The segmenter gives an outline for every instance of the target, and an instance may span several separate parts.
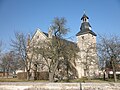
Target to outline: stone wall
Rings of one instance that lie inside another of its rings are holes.
[[[120,90],[120,83],[52,83],[44,82],[46,83],[32,82],[13,82],[15,83],[9,82],[11,83],[7,82],[1,82],[0,85],[0,90]]]

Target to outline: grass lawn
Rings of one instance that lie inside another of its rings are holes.
[[[84,79],[77,79],[73,80],[70,80],[70,82],[77,82],[90,83],[88,82],[95,83],[101,83],[114,82],[114,79],[105,79],[107,80],[99,79],[94,79],[90,80]],[[120,83],[120,80],[118,80],[117,83]]]
[[[89,80],[85,79],[81,78],[83,79],[76,79],[68,81],[70,82],[75,82],[73,83],[78,82],[89,83],[87,82],[96,83],[101,83],[114,82],[114,80],[112,79],[108,79],[104,81],[103,79],[97,79]],[[50,82],[47,80],[32,80],[26,81],[28,80],[22,80],[15,78],[2,78],[1,76],[0,81],[1,82]],[[120,84],[120,80],[118,80],[117,83],[119,82]],[[60,81],[64,83],[65,82],[67,81]]]
[[[19,82],[28,81],[26,80],[20,80],[16,78],[0,78],[0,82]]]
[[[26,80],[22,80],[15,78],[0,78],[0,82],[48,82],[48,80],[28,80],[30,81]]]

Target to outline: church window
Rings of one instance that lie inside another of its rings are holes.
[[[39,37],[40,36],[37,36],[37,40]]]
[[[82,36],[82,39],[84,39],[84,36]]]

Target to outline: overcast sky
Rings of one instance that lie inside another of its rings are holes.
[[[22,32],[26,34],[28,33],[32,33],[33,34],[36,30],[38,28],[42,29],[40,30],[46,32],[47,32],[50,25],[54,17],[65,17],[67,21],[67,27],[71,28],[70,29],[70,31],[67,36],[67,37],[71,37],[71,36],[75,37],[76,33],[79,32],[80,28],[81,20],[80,20],[83,14],[84,10],[86,11],[86,15],[89,17],[89,21],[92,27],[92,30],[97,34],[115,34],[120,35],[120,0],[0,0],[0,41],[1,39],[4,43],[4,48],[9,49],[10,47],[9,48],[10,39],[13,38],[14,38],[14,32]]]

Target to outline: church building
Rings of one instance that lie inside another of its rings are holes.
[[[92,77],[94,78],[98,73],[98,60],[96,48],[96,37],[97,35],[92,31],[91,26],[88,20],[89,20],[89,17],[84,13],[81,19],[82,21],[80,28],[80,31],[76,34],[77,42],[75,43],[79,49],[80,52],[78,52],[78,56],[79,56],[75,61],[76,65],[74,66],[78,75],[78,78],[87,77]],[[46,38],[51,37],[49,38],[53,37],[49,35],[49,32],[48,34],[43,32],[39,29],[38,28],[33,36],[31,41],[35,41],[36,42],[40,40],[46,40]],[[45,68],[42,68],[42,70],[39,68],[39,72],[40,71],[45,71],[47,67],[43,67]]]

